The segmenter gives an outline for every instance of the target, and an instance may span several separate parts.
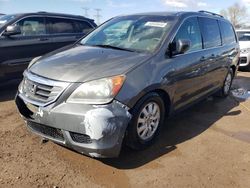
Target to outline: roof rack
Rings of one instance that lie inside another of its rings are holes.
[[[86,18],[85,16],[79,15],[74,15],[72,14],[73,15],[69,14],[65,13],[67,14],[61,13],[48,12],[44,11],[39,11],[35,13],[44,14],[53,14],[60,15],[58,14],[68,16],[81,17]],[[0,12],[0,14],[1,14],[1,13]],[[88,19],[89,18],[87,18],[87,19]]]
[[[224,18],[222,15],[211,12],[202,10],[198,12],[208,14],[215,16],[219,16],[218,17]]]

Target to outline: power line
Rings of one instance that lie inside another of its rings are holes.
[[[82,7],[82,8],[85,12],[85,17],[89,17],[89,13],[88,15],[89,8],[85,7]]]
[[[100,23],[100,18],[102,17],[100,13],[101,11],[101,9],[97,9],[99,8],[93,10],[97,11],[96,12],[96,15],[93,15],[96,17],[96,21],[99,26]]]

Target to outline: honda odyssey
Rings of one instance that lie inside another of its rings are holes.
[[[24,74],[24,79],[20,84],[16,98],[16,104],[29,129],[42,137],[53,141],[87,155],[94,157],[118,157],[123,143],[132,148],[137,150],[145,148],[153,143],[164,123],[165,117],[170,116],[184,108],[210,95],[217,93],[224,97],[229,95],[232,82],[237,70],[239,61],[239,46],[235,31],[231,23],[219,15],[201,10],[201,12],[156,13],[146,13],[116,17],[104,23],[81,40],[72,47],[56,51],[32,60]]]

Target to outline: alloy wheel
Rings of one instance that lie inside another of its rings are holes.
[[[158,104],[154,102],[149,102],[141,111],[138,118],[137,125],[137,133],[140,139],[145,140],[150,140],[154,135],[159,125],[160,119],[160,108]]]

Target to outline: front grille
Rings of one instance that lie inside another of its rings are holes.
[[[43,78],[33,75],[31,73],[27,73],[24,75],[24,79],[21,84],[21,96],[29,100],[27,101],[30,102],[38,106],[45,106],[45,105],[55,101],[68,85],[67,83],[56,81],[54,81]]]
[[[28,120],[27,124],[32,130],[36,132],[45,136],[49,137],[62,141],[64,140],[63,134],[61,130],[56,128],[51,127],[37,123],[29,121]]]
[[[92,141],[90,137],[88,135],[82,134],[71,132],[70,131],[70,135],[72,139],[74,142],[83,143],[89,144],[93,142]]]
[[[28,98],[37,102],[45,104],[46,103],[48,103],[52,101],[60,94],[63,89],[62,87],[53,86],[47,85],[32,81],[26,78],[25,78],[23,82],[23,94]]]
[[[240,64],[246,64],[247,62],[247,58],[245,57],[241,57],[240,60]]]

